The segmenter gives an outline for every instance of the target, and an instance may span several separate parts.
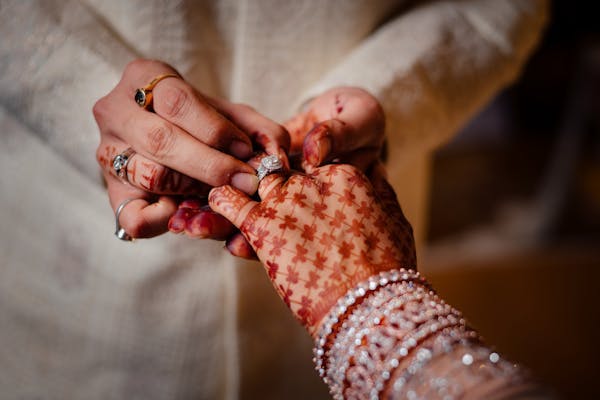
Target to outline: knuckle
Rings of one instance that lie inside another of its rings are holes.
[[[291,138],[289,132],[282,125],[276,124],[276,125],[273,129],[273,136],[277,143],[285,149],[287,150],[290,148],[291,144]]]
[[[221,119],[214,119],[206,125],[203,139],[202,141],[206,144],[212,147],[217,147],[223,143],[226,137],[227,133],[229,127],[226,121]]]
[[[121,226],[128,234],[134,238],[143,238],[147,236],[147,232],[149,232],[151,227],[151,223],[147,220],[141,212],[127,214],[122,218],[122,222]]]
[[[227,157],[211,157],[206,159],[202,166],[201,173],[204,178],[202,180],[210,185],[217,186],[228,184],[230,179],[230,171],[234,171],[234,166],[232,161],[227,159]]]
[[[129,62],[126,66],[124,71],[124,75],[138,76],[143,74],[146,70],[151,69],[155,70],[166,69],[172,69],[169,65],[161,61],[141,58],[137,58]]]
[[[357,89],[361,92],[356,98],[359,107],[365,111],[367,115],[371,115],[372,121],[374,125],[377,129],[382,131],[384,127],[385,121],[385,116],[384,111],[381,105],[377,99],[369,93],[362,89]]]
[[[234,107],[237,108],[238,111],[248,113],[255,113],[256,111],[257,110],[253,107],[247,104],[243,103],[234,103]]]
[[[181,118],[187,114],[191,102],[189,93],[185,90],[171,85],[165,85],[160,87],[160,91],[154,100],[156,110],[158,114],[162,114],[171,118]]]
[[[101,145],[97,147],[95,154],[96,160],[99,165],[103,168],[105,168],[107,163],[106,151],[104,147]]]
[[[132,75],[134,76],[145,70],[148,66],[149,61],[145,59],[139,58],[131,61],[127,64],[124,71],[124,75]]]
[[[165,176],[167,168],[158,164],[148,166],[148,170],[141,174],[141,179],[139,185],[145,190],[152,193],[160,193],[163,191],[165,184]],[[138,179],[137,175],[135,178]]]
[[[170,124],[167,121],[160,123],[150,129],[147,136],[147,151],[154,157],[160,159],[166,158],[173,147],[176,139],[176,134]]]
[[[97,100],[93,106],[92,111],[95,119],[98,124],[105,120],[108,114],[108,100],[107,96],[105,96]]]
[[[338,171],[342,172],[346,175],[352,177],[358,177],[362,176],[362,174],[360,170],[354,166],[349,164],[338,164],[337,167],[338,167]]]

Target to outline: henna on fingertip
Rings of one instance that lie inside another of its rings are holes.
[[[225,247],[234,256],[250,260],[259,260],[253,248],[252,247],[241,233],[233,234],[229,239],[227,239]]]

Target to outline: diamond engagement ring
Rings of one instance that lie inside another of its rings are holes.
[[[130,198],[123,201],[118,207],[115,214],[116,228],[115,232],[115,236],[119,239],[123,241],[132,241],[135,239],[127,233],[124,228],[121,227],[119,220],[120,215],[125,206],[130,202],[138,199],[134,198]]]
[[[257,170],[257,175],[259,182],[268,175],[272,173],[278,172],[282,170],[283,166],[281,159],[275,155],[271,155],[264,157],[261,161],[260,165]]]
[[[124,182],[128,183],[127,168],[128,163],[135,153],[135,150],[130,147],[125,150],[114,157],[113,162],[113,168],[117,176],[123,180]]]
[[[135,102],[141,107],[148,110],[152,110],[152,101],[153,97],[152,92],[154,88],[160,81],[169,77],[179,77],[175,74],[164,74],[156,77],[147,85],[142,88],[137,88],[134,97]]]

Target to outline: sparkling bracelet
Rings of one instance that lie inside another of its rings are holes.
[[[335,342],[330,352],[326,355],[330,362],[327,374],[334,397],[341,397],[341,388],[338,383],[344,381],[344,375],[350,368],[350,360],[354,358],[354,365],[352,369],[363,368],[371,371],[373,376],[377,377],[370,387],[370,397],[375,397],[376,393],[381,391],[393,371],[404,357],[423,340],[437,331],[460,323],[460,316],[450,306],[437,303],[435,307],[421,307],[418,313],[403,312],[402,308],[412,304],[417,304],[427,298],[430,305],[432,297],[428,294],[423,295],[417,291],[406,293],[406,287],[397,283],[388,287],[389,291],[385,294],[392,299],[379,309],[375,310],[374,314],[355,330],[355,335],[348,340],[343,334],[343,328],[337,336]],[[363,310],[371,307],[368,298],[357,310]],[[379,322],[387,319],[387,324],[379,326]],[[405,329],[400,327],[403,323],[411,328]],[[376,296],[387,290],[383,289],[372,297]],[[352,320],[356,311],[347,319]]]
[[[418,272],[410,269],[400,268],[401,269],[382,272],[369,278],[352,289],[338,301],[324,321],[317,335],[314,351],[315,356],[313,360],[316,365],[316,370],[323,379],[326,371],[324,367],[323,358],[325,354],[327,344],[333,340],[332,335],[349,310],[356,304],[362,302],[363,298],[391,282],[408,281],[415,281],[428,288],[429,284],[422,278]],[[324,383],[328,383],[326,378]]]
[[[327,384],[334,399],[356,398],[376,400],[382,397],[417,399],[426,398],[455,399],[473,389],[488,391],[500,385],[509,385],[522,380],[522,372],[483,345],[482,341],[476,332],[469,328],[459,312],[440,299],[418,272],[406,269],[382,272],[361,283],[342,297],[326,317],[318,333],[314,350],[316,369]]]

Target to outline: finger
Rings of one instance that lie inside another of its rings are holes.
[[[131,155],[126,165],[126,172],[122,178],[118,176],[112,162],[116,156],[126,150],[128,146],[116,138],[109,138],[102,143],[98,148],[96,156],[99,163],[105,172],[119,179],[126,179],[127,182],[136,187],[155,194],[186,194],[207,195],[211,187],[201,182],[155,162],[147,158],[140,154],[135,153]]]
[[[364,147],[380,147],[384,139],[385,120],[383,111],[377,100],[362,89],[354,88],[337,88],[314,100],[311,104],[311,111],[317,114],[318,120],[322,122],[314,127],[305,139],[303,146],[303,152],[306,158],[312,165],[317,166],[328,160]]]
[[[259,182],[258,193],[261,200],[264,200],[274,195],[278,192],[285,180],[285,175],[289,170],[285,165],[280,173],[273,173],[266,176]],[[255,169],[258,169],[261,163],[261,160],[267,155],[264,153],[258,153],[252,158],[247,162]]]
[[[230,237],[226,242],[226,248],[232,255],[246,259],[257,260],[258,258],[254,250],[245,238],[241,233],[237,233]]]
[[[282,186],[286,179],[283,173],[272,173],[263,178],[259,183],[258,192],[260,199],[264,201],[265,200],[276,195],[280,192]]]
[[[115,89],[110,95],[98,101],[94,107],[94,114],[104,136],[113,135],[123,142],[130,144],[138,153],[157,163],[178,171],[190,177],[213,186],[231,184],[248,193],[255,193],[257,186],[257,181],[253,170],[245,163],[231,156],[214,149],[195,138],[180,128],[157,115],[146,111],[137,106],[131,98],[131,89],[126,89],[132,84],[128,82]]]
[[[184,81],[180,79],[168,78],[159,82],[154,89],[154,109],[157,114],[209,146],[226,152],[240,159],[248,159],[252,154],[252,146],[249,136],[236,125],[236,121],[230,121],[210,104],[205,97]]]
[[[187,221],[203,209],[203,207],[207,207],[207,201],[199,198],[186,198],[180,203],[176,212],[171,217],[168,224],[169,231],[177,234],[185,232]]]
[[[238,230],[224,217],[210,210],[203,209],[198,212],[191,218],[187,220],[185,227],[185,233],[189,236],[199,238],[208,238],[216,240],[224,240],[226,239]]]
[[[151,160],[212,186],[218,186],[230,184],[250,194],[255,192],[258,184],[254,170],[247,164],[227,154],[221,152],[197,140],[172,124],[153,114],[145,113],[141,115],[137,112],[124,127],[123,140],[128,143],[139,153]]]
[[[209,204],[212,210],[220,214],[226,218],[239,229],[246,218],[251,209],[257,205],[258,203],[252,200],[243,192],[229,185],[213,188],[209,194]]]
[[[359,134],[350,125],[340,120],[334,119],[322,122],[318,124],[307,134],[303,144],[303,156],[305,161],[313,166],[318,166],[323,164],[323,163],[343,154],[360,148],[366,146],[371,146],[369,135],[363,134]]]
[[[223,114],[237,126],[241,128],[251,139],[270,155],[277,155],[288,167],[287,154],[290,149],[290,136],[285,127],[271,120],[258,112],[253,108],[244,104],[235,104],[222,99],[208,98],[211,103],[217,110]]]
[[[342,155],[340,158],[340,162],[345,164],[349,164],[364,172],[368,170],[378,161],[381,150],[375,147],[368,147],[358,150],[354,151],[350,153]]]
[[[121,203],[128,199],[137,199],[130,202],[121,212],[119,218],[119,222],[121,226],[128,234],[134,238],[148,238],[156,236],[166,232],[169,218],[177,209],[176,203],[172,197],[166,196],[160,196],[155,200],[146,192],[130,185],[125,185],[115,177],[105,174],[106,183],[110,201],[112,207],[115,212]]]
[[[206,203],[198,199],[186,199],[180,204],[178,209],[171,217],[169,221],[169,230],[174,233],[184,233],[190,237],[199,238],[206,238],[216,240],[224,240],[238,231],[226,218],[212,211]]]
[[[312,110],[300,113],[286,121],[283,125],[286,128],[290,135],[291,140],[291,144],[289,152],[292,155],[301,154],[304,140],[307,134],[318,122],[318,117]]]

